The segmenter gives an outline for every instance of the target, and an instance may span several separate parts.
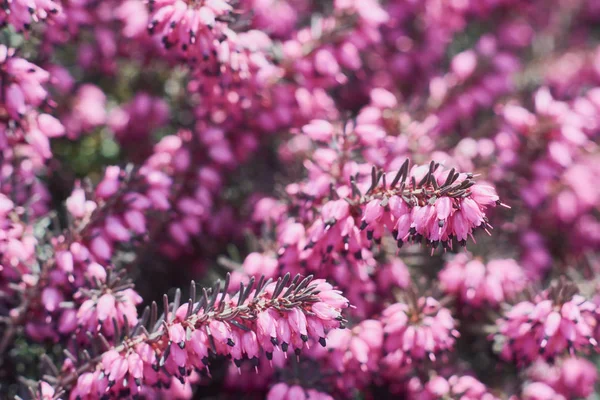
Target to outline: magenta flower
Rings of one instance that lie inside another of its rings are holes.
[[[372,382],[373,376],[380,368],[384,337],[384,330],[381,322],[377,320],[365,320],[351,329],[330,331],[327,337],[327,348],[317,351],[315,357],[321,360],[337,373],[335,384],[340,391],[348,393],[357,388],[365,388]]]
[[[382,321],[384,325],[385,340],[384,347],[386,354],[383,359],[385,365],[393,371],[413,364],[417,365],[425,359],[433,361],[447,352],[453,350],[456,338],[460,336],[450,310],[441,306],[438,301],[431,297],[421,297],[408,303],[396,303],[386,308],[382,314]]]
[[[408,288],[411,282],[409,270],[403,261],[399,259],[393,259],[388,263],[380,266],[377,270],[377,279],[378,289],[386,293],[395,287],[404,289]]]
[[[408,383],[408,399],[415,400],[455,399],[459,400],[496,400],[499,398],[494,396],[485,385],[472,376],[466,375],[453,375],[446,379],[441,376],[434,376],[426,382],[422,382],[419,378],[415,377],[410,379]]]
[[[22,118],[25,114],[41,104],[43,100],[47,97],[47,92],[43,85],[48,82],[50,77],[49,73],[36,65],[22,58],[15,56],[15,50],[2,45],[0,47],[0,79],[3,85],[3,100],[6,110],[12,119],[18,120]]]
[[[45,70],[26,60],[16,56],[15,50],[0,44],[0,81],[1,87],[0,112],[3,116],[0,122],[0,150],[7,153],[2,156],[4,162],[14,158],[18,160],[22,158],[26,160],[22,174],[28,169],[30,174],[42,169],[44,161],[52,157],[50,145],[50,139],[65,135],[65,129],[60,121],[48,114],[38,112],[37,108],[42,106],[44,102],[49,100],[46,85],[50,78],[50,74]],[[19,165],[22,161],[13,161],[13,168]],[[38,195],[42,191],[38,187]]]
[[[314,389],[305,389],[301,386],[295,385],[290,386],[285,383],[281,382],[271,387],[266,397],[267,400],[331,400],[334,398],[329,395],[318,391]]]
[[[128,324],[131,327],[135,326],[138,322],[136,306],[140,304],[142,299],[135,291],[129,288],[123,290],[113,291],[108,288],[97,290],[81,291],[79,296],[75,295],[78,301],[84,300],[78,310],[76,316],[78,329],[88,332],[101,331],[106,337],[111,338],[115,335],[114,328],[115,321],[118,327],[123,327]]]
[[[216,285],[209,298],[178,305],[180,292],[174,304],[165,309],[162,322],[157,324],[154,315],[150,332],[138,325],[133,328],[134,335],[126,336],[123,343],[103,353],[98,363],[88,362],[85,367],[57,382],[60,388],[61,382],[71,382],[74,386],[71,393],[90,393],[91,398],[100,398],[104,395],[112,395],[124,390],[133,395],[141,393],[142,387],[167,385],[172,376],[183,382],[194,369],[204,370],[212,357],[219,355],[230,356],[239,368],[243,359],[249,359],[256,364],[262,351],[270,361],[276,347],[286,353],[291,346],[298,356],[309,340],[318,341],[325,346],[326,331],[343,326],[342,309],[348,306],[347,301],[325,281],[295,278],[291,280],[288,274],[276,282],[261,280],[253,291],[253,282],[232,296],[226,294],[227,285],[222,293]],[[118,312],[115,298],[108,293],[98,297],[95,308],[96,318],[108,318]]]
[[[532,301],[524,301],[515,305],[506,312],[503,318],[497,321],[498,331],[495,337],[502,344],[501,357],[508,361],[514,361],[520,364],[528,364],[538,359],[553,359],[560,354],[579,352],[597,348],[598,343],[594,336],[594,332],[597,325],[597,306],[577,293],[576,287],[561,281],[540,294]]]
[[[440,243],[446,248],[453,246],[450,239],[455,238],[464,245],[467,238],[472,236],[473,230],[477,228],[487,229],[489,225],[484,212],[489,207],[501,204],[493,189],[488,187],[478,187],[471,179],[471,174],[461,174],[451,170],[438,171],[438,164],[432,162],[429,167],[413,167],[409,172],[408,163],[404,164],[388,188],[384,182],[382,186],[378,186],[382,174],[373,174],[372,187],[361,201],[365,206],[360,228],[367,231],[367,239],[380,240],[384,226],[391,230],[400,247],[406,241],[419,241],[423,239],[435,249]],[[397,183],[401,185],[400,189],[396,188]]]
[[[576,398],[586,398],[594,392],[594,387],[597,381],[597,373],[595,365],[586,359],[571,357],[566,357],[557,361],[553,364],[549,364],[543,361],[538,361],[531,366],[527,371],[528,382],[524,385],[523,394],[524,398],[537,398],[534,396],[547,396],[543,393],[550,393],[554,392],[554,396],[564,396],[565,399]],[[536,393],[536,388],[540,388],[540,391]]]
[[[148,29],[151,34],[159,34],[164,45],[168,48],[178,46],[184,52],[189,51],[196,55],[209,57],[216,38],[214,30],[219,34],[226,26],[219,18],[229,14],[234,8],[225,0],[203,0],[199,2],[195,2],[184,0],[149,0],[148,3],[151,13]],[[220,48],[227,51],[225,47]]]
[[[247,79],[251,77],[251,71],[255,66],[264,64],[264,53],[259,49],[266,48],[271,39],[262,32],[256,31],[242,32],[238,34],[229,28],[229,23],[234,21],[236,17],[232,6],[228,0],[201,0],[200,2],[184,0],[148,0],[148,5],[150,12],[149,22],[147,28],[148,32],[160,42],[168,54],[175,54],[203,67],[198,69],[204,77],[211,76],[219,76],[224,79]]]
[[[464,254],[459,254],[446,264],[444,268],[439,274],[439,279],[444,292],[456,296],[463,304],[479,308],[488,305],[495,307],[518,294],[526,287],[527,280],[523,270],[514,260],[506,259],[498,259],[492,260],[485,264]]]
[[[61,12],[61,6],[60,2],[53,0],[14,0],[7,3],[0,8],[0,24],[4,25],[9,24],[13,26],[18,31],[26,31],[30,29],[33,23],[49,18]]]
[[[85,84],[80,87],[73,98],[70,112],[62,118],[67,130],[67,136],[72,139],[75,139],[86,133],[88,133],[93,129],[106,123],[107,116],[106,109],[106,95],[101,89],[94,85],[90,84]]]

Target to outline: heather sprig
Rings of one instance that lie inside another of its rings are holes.
[[[592,350],[597,351],[598,345],[595,332],[598,324],[598,312],[596,304],[579,294],[576,285],[561,279],[530,301],[522,301],[507,309],[502,318],[497,320],[497,333],[490,337],[499,341],[501,347],[500,354],[503,359],[515,362],[519,365],[527,365],[539,359],[552,360],[561,355],[566,354],[586,353]]]
[[[347,300],[329,284],[322,280],[313,280],[312,275],[303,279],[298,275],[292,279],[288,274],[274,282],[264,278],[241,287],[235,294],[228,294],[229,276],[222,287],[218,280],[212,288],[199,290],[192,281],[189,300],[181,305],[181,291],[177,290],[174,301],[169,303],[165,294],[163,301],[163,313],[159,316],[156,302],[145,310],[138,323],[131,328],[125,323],[123,331],[119,332],[120,323],[113,317],[116,337],[122,337],[121,343],[112,347],[102,334],[98,334],[98,341],[103,351],[93,357],[84,349],[81,362],[67,352],[70,361],[58,376],[44,378],[54,386],[54,391],[71,390],[71,398],[98,398],[119,393],[133,396],[141,394],[144,386],[168,387],[172,376],[183,382],[195,370],[206,371],[215,356],[228,356],[239,367],[245,358],[258,367],[259,356],[263,351],[270,360],[275,347],[286,353],[292,349],[297,356],[312,341],[325,346],[326,330],[344,327],[345,321],[340,312],[349,305]]]

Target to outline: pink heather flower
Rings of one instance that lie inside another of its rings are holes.
[[[302,132],[313,140],[320,141],[329,142],[333,136],[334,128],[332,124],[327,121],[323,120],[314,120],[302,127]]]
[[[205,61],[210,60],[216,63],[226,63],[237,69],[241,65],[241,60],[244,56],[234,51],[237,46],[235,33],[228,29],[226,21],[228,16],[232,14],[233,8],[227,0],[203,0],[199,2],[192,2],[185,0],[149,0],[150,20],[147,28],[149,33],[158,37],[166,49],[170,49],[189,58],[194,58],[199,61]]]
[[[41,381],[39,385],[39,389],[37,395],[36,400],[54,400],[55,391],[53,387],[46,382]]]
[[[385,89],[381,88],[374,88],[370,93],[371,104],[376,107],[382,109],[392,109],[397,106],[398,102],[395,95],[389,91]]]
[[[503,108],[503,115],[507,122],[512,126],[522,133],[527,133],[537,122],[536,116],[524,108],[516,105],[508,105]]]
[[[57,288],[51,287],[47,287],[42,291],[41,296],[41,301],[44,307],[47,311],[51,313],[57,310],[60,304],[64,299],[63,295]]]
[[[463,81],[467,79],[472,75],[475,70],[477,66],[477,58],[476,53],[472,50],[467,50],[458,54],[452,59],[450,67],[452,72],[457,76],[457,78]]]
[[[121,169],[117,166],[110,166],[106,168],[104,177],[102,181],[97,185],[96,190],[96,195],[101,198],[106,199],[114,195],[117,191],[119,187],[119,180],[121,176]]]
[[[43,134],[49,138],[54,138],[62,136],[65,134],[65,129],[58,119],[48,114],[39,114],[37,118],[37,124],[39,129]]]
[[[427,358],[433,361],[439,356],[453,349],[455,341],[459,334],[456,328],[456,323],[449,310],[443,307],[433,297],[422,297],[417,299],[415,304],[397,303],[386,308],[382,314],[382,319],[386,336],[384,347],[385,352],[384,363],[391,368],[398,368],[420,362]]]
[[[108,237],[113,240],[119,242],[127,242],[131,240],[131,235],[128,229],[124,224],[120,217],[112,216],[106,216],[105,226],[105,230]]]
[[[340,197],[347,198],[324,201],[319,217],[311,223],[305,225],[288,221],[281,224],[282,244],[279,261],[283,265],[310,260],[313,255],[328,254],[352,254],[357,261],[363,257],[362,249],[371,248],[371,241],[380,244],[385,231],[391,232],[400,247],[406,242],[424,242],[434,250],[441,244],[445,249],[452,248],[454,237],[463,245],[477,227],[487,230],[489,226],[484,210],[499,203],[491,189],[486,188],[478,193],[478,202],[470,196],[472,187],[477,186],[471,180],[471,174],[461,174],[451,170],[440,170],[433,161],[429,166],[414,167],[410,172],[406,161],[398,171],[389,175],[399,177],[395,181],[391,177],[390,187],[383,183],[382,175],[373,170],[373,181],[368,188],[369,181],[360,183],[365,194],[360,194],[361,188],[344,186],[339,189]],[[330,178],[323,175],[305,187],[288,186],[288,192],[293,196],[299,189],[311,197],[325,197],[330,191]],[[330,161],[325,158],[319,162],[318,174]],[[321,154],[336,157],[335,153],[322,148]]]
[[[134,210],[129,210],[124,213],[123,218],[125,223],[128,227],[130,229],[136,234],[141,235],[147,232],[146,221],[146,217],[141,211],[133,209]]]
[[[103,377],[103,372],[99,370],[94,372],[87,372],[80,375],[73,389],[70,394],[70,399],[76,399],[79,397],[85,399],[87,397],[101,396],[108,388],[108,382]]]
[[[3,194],[0,194],[0,216],[5,217],[7,213],[11,211],[14,207],[14,203],[7,197]]]
[[[573,357],[568,357],[559,360],[551,365],[543,361],[538,361],[531,366],[527,371],[527,376],[530,382],[525,385],[523,392],[531,397],[536,395],[530,385],[536,387],[536,383],[545,385],[544,392],[550,392],[550,389],[556,393],[556,397],[562,395],[565,399],[574,398],[586,398],[594,392],[594,388],[597,381],[597,373],[595,365],[586,359]]]
[[[489,392],[486,386],[475,378],[468,375],[453,375],[447,379],[440,376],[434,376],[427,382],[423,382],[417,377],[411,378],[408,384],[408,399],[413,400],[430,400],[443,399],[470,400],[497,400],[498,398]]]
[[[142,37],[146,34],[146,31],[148,19],[148,12],[146,6],[141,2],[130,0],[126,0],[119,3],[115,11],[115,17],[123,24],[122,35],[129,39],[138,39]]]
[[[520,398],[524,400],[567,400],[564,396],[559,395],[556,391],[546,384],[541,382],[535,382],[533,383],[527,384],[523,390]]]
[[[73,273],[74,269],[74,261],[72,253],[69,251],[58,251],[55,256],[58,267],[66,273],[69,274]]]
[[[97,205],[92,201],[86,200],[86,195],[84,190],[80,187],[76,187],[66,201],[66,205],[67,209],[72,216],[77,219],[82,219],[85,217],[89,217],[92,212],[93,212]]]
[[[324,362],[338,374],[335,380],[336,387],[345,392],[355,389],[368,387],[372,380],[374,375],[379,369],[382,353],[384,334],[382,323],[377,320],[364,320],[351,329],[330,331],[327,337],[327,347],[314,352],[314,357]]]
[[[70,112],[62,118],[66,128],[68,137],[72,139],[78,138],[81,134],[86,133],[99,126],[104,124],[107,118],[106,107],[106,96],[102,90],[96,86],[91,84],[85,84],[78,89],[75,95],[72,103]]]
[[[460,174],[454,171],[436,169],[436,164],[432,162],[430,166],[413,167],[410,171],[403,165],[397,176],[402,177],[402,182],[407,181],[406,193],[396,193],[396,189],[376,188],[369,197],[374,198],[366,203],[360,229],[367,229],[367,238],[380,239],[383,225],[392,231],[400,247],[405,240],[415,240],[419,241],[423,238],[435,249],[440,243],[445,247],[451,247],[451,240],[454,236],[460,243],[464,244],[475,228],[481,227],[487,230],[488,224],[485,209],[500,203],[492,187],[473,189],[477,185],[470,181],[471,174]],[[413,200],[407,201],[407,195],[416,190],[418,194]],[[455,190],[466,196],[456,197],[451,193]]]
[[[377,268],[377,277],[378,289],[386,293],[395,288],[407,288],[410,284],[410,275],[407,267],[402,260],[396,258],[387,263]]]
[[[283,279],[261,286],[259,291],[242,290],[233,296],[223,295],[213,304],[186,303],[180,306],[175,305],[165,321],[150,332],[142,331],[138,336],[126,339],[127,346],[118,346],[105,352],[98,365],[94,365],[90,372],[102,370],[102,375],[96,378],[82,378],[88,370],[82,372],[72,393],[83,393],[92,389],[92,385],[101,393],[114,395],[127,387],[134,396],[146,386],[165,386],[168,379],[175,378],[183,383],[192,371],[206,369],[209,355],[230,356],[239,369],[243,360],[250,359],[256,366],[263,351],[269,361],[274,361],[274,354],[286,354],[290,345],[298,356],[309,340],[319,340],[324,346],[327,331],[341,326],[344,321],[339,312],[348,306],[347,301],[325,281],[296,278],[292,280],[297,290],[288,290],[289,275]],[[93,294],[81,306],[77,316],[79,321],[90,321],[87,331],[96,331],[100,325],[107,335],[114,333],[107,330],[106,321],[119,318],[121,312],[133,326],[138,319],[134,308],[121,310],[124,301],[123,297],[138,296],[130,289],[113,293],[109,290]],[[317,313],[314,307],[321,303],[321,310]],[[187,309],[191,304],[195,311]],[[124,325],[122,319],[117,325]],[[310,391],[309,395],[318,395]]]
[[[22,58],[16,57],[14,49],[8,48],[4,45],[0,45],[0,81],[3,87],[3,107],[12,119],[19,120],[36,107],[40,105],[47,97],[47,92],[44,86],[48,81],[50,76],[48,72],[34,64]]]
[[[574,358],[569,358],[564,360],[561,366],[561,371],[560,378],[556,386],[559,392],[564,394],[565,396],[574,395],[577,397],[586,398],[594,392],[595,385],[597,381],[597,370],[594,364],[584,359]]]
[[[7,284],[13,282],[19,282],[21,287],[28,289],[36,284],[38,279],[33,273],[31,267],[36,259],[36,252],[37,240],[34,236],[32,227],[20,222],[11,222],[6,215],[0,215],[0,225],[2,228],[2,234],[0,234],[0,289],[8,296],[15,294],[15,288],[10,288]],[[54,297],[56,293],[48,293],[48,300],[52,307],[56,308],[56,300],[61,300]],[[0,201],[4,202],[4,207],[8,207],[12,202],[7,201],[7,199],[0,196]]]
[[[110,261],[114,251],[113,245],[111,243],[106,237],[98,233],[90,242],[90,250],[98,260],[108,262]]]
[[[25,31],[30,29],[33,23],[41,21],[61,12],[61,7],[60,3],[54,0],[34,0],[30,1],[20,0],[14,0],[9,2],[0,9],[0,21],[1,25],[10,24],[18,31]]]
[[[467,254],[459,254],[450,261],[446,263],[444,269],[438,274],[442,290],[447,293],[455,296],[463,303],[477,308],[487,305],[495,307],[519,293],[526,287],[527,280],[523,270],[514,260],[506,259],[491,260],[486,265],[477,259],[471,259]]]
[[[114,326],[113,319],[119,326],[123,327],[126,320],[132,328],[137,322],[137,313],[136,306],[140,304],[142,300],[140,296],[132,289],[126,289],[113,294],[108,288],[104,294],[99,290],[82,293],[76,297],[79,301],[84,300],[78,310],[76,315],[78,327],[84,331],[95,332],[101,329],[105,336],[110,337],[114,335]]]
[[[327,394],[318,391],[314,389],[305,389],[300,386],[296,385],[289,386],[288,384],[281,382],[272,386],[266,397],[267,400],[332,400],[334,398]]]
[[[504,318],[497,320],[498,330],[497,337],[502,343],[501,357],[506,360],[515,361],[520,364],[527,364],[539,358],[552,359],[564,353],[571,353],[597,347],[598,343],[593,335],[597,324],[596,305],[576,293],[576,288],[565,283],[559,283],[539,295],[532,301],[524,301],[515,305],[505,313]]]
[[[112,387],[118,382],[126,382],[132,394],[134,395],[140,391],[144,372],[143,373],[144,366],[142,358],[136,352],[132,352],[125,357],[114,350],[110,350],[103,355],[101,361],[102,369],[108,381],[108,387]]]
[[[276,259],[270,256],[260,253],[254,252],[247,255],[242,265],[243,273],[250,277],[254,277],[259,278],[260,276],[264,276],[268,278],[275,277],[277,272],[277,268],[278,264]]]

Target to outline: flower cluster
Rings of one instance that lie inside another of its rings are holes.
[[[220,62],[225,62],[230,55],[229,42],[226,40],[219,42],[221,36],[227,37],[227,18],[232,14],[233,8],[226,0],[194,1],[181,0],[165,1],[148,0],[148,6],[151,13],[148,28],[149,33],[160,36],[160,40],[166,48],[188,53],[199,60],[213,57]]]
[[[228,280],[223,289],[218,282],[210,292],[205,290],[197,302],[195,285],[191,285],[189,301],[180,305],[181,292],[177,293],[174,303],[170,304],[165,300],[165,310],[161,317],[157,318],[156,304],[146,312],[141,322],[126,332],[122,343],[105,351],[84,365],[65,371],[58,377],[51,379],[58,389],[69,389],[72,384],[71,398],[112,396],[120,395],[135,396],[143,393],[143,386],[158,387],[170,387],[171,377],[183,382],[193,370],[205,370],[215,356],[230,356],[238,367],[245,358],[258,365],[260,355],[264,351],[268,359],[272,359],[276,347],[285,353],[293,350],[298,356],[310,340],[325,345],[326,331],[343,326],[344,320],[340,312],[349,305],[347,300],[326,281],[296,276],[293,280],[287,275],[275,282],[261,280],[254,287],[254,281],[231,296],[227,292]],[[110,294],[105,294],[96,301],[97,324],[103,323],[99,317],[115,319],[120,315]],[[149,330],[145,328],[145,323],[149,323]]]
[[[417,378],[412,378],[408,383],[408,398],[416,400],[451,399],[474,400],[494,400],[499,399],[491,393],[485,385],[472,376],[466,375],[454,375],[447,378],[440,376],[434,376],[426,382],[422,382]]]
[[[568,357],[561,360],[556,364],[550,365],[544,362],[538,362],[531,366],[527,372],[527,376],[528,380],[523,388],[521,397],[528,400],[539,399],[567,399],[572,397],[581,398],[587,398],[594,390],[594,386],[597,379],[597,371],[595,365],[585,359],[573,357]]]
[[[396,369],[426,360],[435,361],[437,357],[444,356],[446,352],[453,350],[456,340],[460,335],[450,310],[441,306],[433,297],[421,297],[417,299],[413,299],[412,304],[402,303],[397,303],[390,306],[383,311],[382,320],[384,324],[384,332],[386,336],[384,347],[386,354],[383,361],[389,368]]]
[[[51,0],[34,0],[32,1],[20,0],[5,2],[0,11],[0,24],[4,25],[9,24],[13,26],[20,31],[26,31],[31,29],[33,23],[50,18],[54,15],[58,14],[61,10],[61,5],[59,1]]]
[[[363,321],[350,330],[335,330],[330,332],[327,337],[328,348],[321,354],[316,352],[315,356],[334,370],[340,373],[336,380],[335,385],[343,390],[351,387],[356,388],[366,388],[371,382],[373,374],[380,371],[380,365],[383,354],[384,332],[382,322],[373,319]]]
[[[584,351],[590,348],[597,348],[598,343],[595,337],[595,331],[598,323],[597,308],[595,304],[576,293],[576,288],[560,281],[558,284],[540,294],[532,301],[524,301],[516,304],[510,308],[498,322],[498,333],[503,341],[501,355],[505,360],[514,360],[520,364],[527,364],[539,358],[552,359],[564,353],[573,353],[577,351]]]
[[[500,204],[499,198],[492,187],[484,185],[476,185],[472,178],[472,174],[462,174],[453,170],[439,170],[439,164],[432,162],[427,168],[415,167],[408,173],[408,163],[404,164],[392,181],[388,190],[385,184],[380,188],[375,187],[365,200],[366,204],[360,228],[366,230],[368,239],[380,240],[384,226],[392,231],[400,248],[406,240],[415,240],[419,241],[423,239],[435,249],[441,243],[444,248],[451,248],[454,237],[464,246],[468,238],[472,236],[474,229],[479,228],[486,230],[490,227],[485,211],[488,207]],[[326,221],[330,218],[336,220],[339,215],[331,211],[323,216]],[[400,190],[396,191],[396,184],[400,184]]]
[[[55,117],[39,109],[46,103],[51,103],[46,86],[50,78],[49,72],[19,56],[15,49],[2,44],[0,48],[0,182],[4,195],[9,194],[20,204],[30,203],[27,212],[35,215],[44,213],[46,207],[45,203],[49,196],[45,187],[38,179],[37,175],[43,168],[46,161],[52,157],[50,139],[65,135],[65,126]],[[16,184],[15,180],[22,180],[21,184]]]
[[[330,400],[333,398],[327,394],[319,392],[314,389],[309,389],[307,390],[298,385],[290,386],[284,383],[278,383],[271,388],[268,393],[266,398],[269,400],[279,400],[283,399],[296,400],[296,399],[301,400],[307,399],[312,400]]]
[[[513,259],[497,259],[491,260],[486,264],[477,259],[471,259],[467,254],[459,254],[446,264],[444,268],[439,274],[439,280],[443,291],[456,297],[460,302],[475,308],[480,308],[486,305],[495,307],[504,302],[513,298],[524,290],[527,283],[527,279],[522,268]]]

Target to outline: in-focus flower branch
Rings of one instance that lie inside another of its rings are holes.
[[[340,312],[348,306],[348,300],[324,280],[313,280],[312,275],[303,279],[298,275],[293,279],[287,274],[275,282],[262,278],[256,284],[253,280],[247,285],[240,285],[240,290],[232,295],[228,294],[229,275],[223,286],[218,282],[210,289],[197,290],[193,282],[190,288],[190,298],[181,305],[181,291],[177,290],[174,301],[169,303],[165,294],[162,314],[159,318],[156,302],[146,309],[138,324],[130,330],[124,323],[125,331],[115,334],[122,337],[121,343],[113,348],[99,335],[98,342],[105,350],[93,357],[83,352],[83,363],[75,364],[76,358],[69,354],[69,359],[57,377],[45,376],[46,381],[52,385],[55,391],[71,390],[71,396],[84,396],[93,392],[98,396],[120,393],[139,394],[143,386],[168,387],[172,377],[183,382],[195,370],[206,370],[215,356],[230,356],[238,367],[246,358],[256,366],[263,351],[270,360],[276,348],[285,353],[291,350],[297,355],[313,340],[325,345],[326,332],[331,329],[344,327],[345,320]]]

